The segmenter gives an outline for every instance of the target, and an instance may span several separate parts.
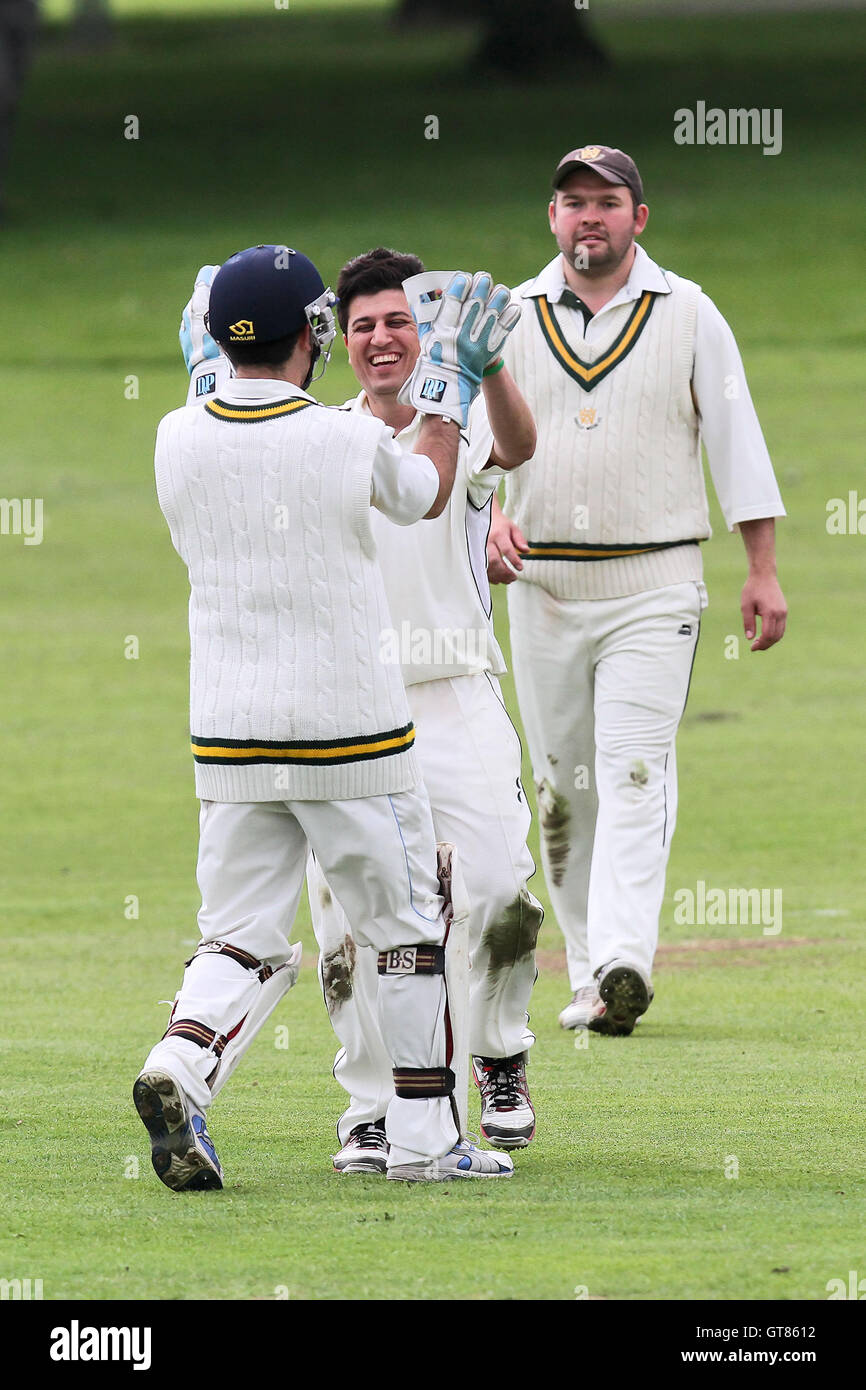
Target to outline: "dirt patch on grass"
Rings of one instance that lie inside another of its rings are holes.
[[[763,953],[813,945],[828,946],[843,940],[843,938],[824,938],[790,937],[762,938],[707,938],[658,946],[655,963],[656,969],[673,969],[694,968],[709,964],[739,964],[758,965]],[[565,951],[538,951],[536,957],[539,970],[553,973],[566,971]],[[744,959],[730,959],[740,956]]]

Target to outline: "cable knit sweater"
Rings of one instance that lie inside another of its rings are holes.
[[[700,286],[664,271],[669,293],[647,293],[614,315],[608,342],[591,345],[580,337],[567,341],[556,309],[541,295],[528,296],[533,280],[518,287],[514,294],[523,298],[523,316],[506,346],[506,361],[534,413],[538,429],[538,445],[533,459],[506,478],[506,509],[531,544],[524,577],[564,599],[615,597],[702,577],[698,540],[710,537],[709,513],[701,463],[699,423],[690,390]]]
[[[404,791],[419,781],[412,726],[399,668],[379,661],[380,633],[391,624],[370,527],[371,478],[378,447],[391,433],[378,421],[326,409],[288,384],[276,397],[254,402],[227,387],[216,402],[174,410],[159,424],[155,461],[158,496],[176,548],[189,569],[191,662],[190,714],[197,794],[203,799],[229,801],[350,798]]]

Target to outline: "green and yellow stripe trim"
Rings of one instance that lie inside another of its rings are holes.
[[[578,561],[601,560],[644,554],[681,546],[700,543],[695,539],[638,545],[603,544],[562,542],[528,542],[528,549],[520,552],[522,558],[530,560]]]
[[[635,305],[624,328],[602,358],[594,363],[583,362],[569,346],[554,315],[552,306],[544,294],[535,298],[535,308],[545,340],[556,358],[569,375],[587,391],[594,389],[629,353],[635,345],[649,318],[656,296],[654,291],[644,291],[640,299]]]
[[[306,766],[334,766],[390,756],[407,751],[413,745],[415,736],[414,726],[411,722],[402,728],[372,735],[360,735],[332,740],[287,743],[262,740],[245,740],[191,737],[193,757],[197,763],[233,766],[263,763]]]
[[[315,402],[299,398],[296,398],[266,406],[252,405],[230,405],[218,399],[206,403],[204,407],[206,412],[219,419],[226,421],[252,423],[288,415],[312,406]]]

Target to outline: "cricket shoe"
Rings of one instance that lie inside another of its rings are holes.
[[[600,996],[596,984],[591,984],[575,990],[571,1001],[559,1015],[560,1026],[564,1029],[578,1029],[593,1028],[594,1022],[605,1015],[606,1007]]]
[[[604,1013],[590,1022],[589,1027],[592,1031],[615,1036],[631,1035],[638,1018],[645,1013],[653,999],[654,992],[648,979],[638,967],[628,961],[616,959],[596,971],[599,995],[604,1005]]]
[[[473,1072],[475,1083],[481,1093],[482,1109],[480,1127],[482,1136],[496,1148],[507,1150],[525,1147],[532,1141],[536,1129],[535,1113],[530,1099],[526,1077],[526,1061],[524,1052],[507,1058],[473,1057]]]
[[[443,1157],[391,1166],[387,1171],[387,1178],[407,1182],[440,1181],[471,1178],[499,1178],[510,1177],[513,1173],[513,1162],[507,1155],[490,1153],[479,1148],[468,1140],[461,1140]]]
[[[172,1077],[160,1070],[146,1070],[138,1077],[133,1090],[133,1102],[150,1136],[154,1171],[164,1184],[175,1191],[222,1189],[222,1168],[207,1130],[205,1116],[192,1104]]]
[[[334,1169],[341,1173],[364,1173],[385,1174],[389,1147],[385,1131],[385,1121],[383,1117],[375,1122],[361,1124],[353,1128],[346,1143],[333,1158]]]

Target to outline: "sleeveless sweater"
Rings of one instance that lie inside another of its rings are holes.
[[[700,286],[664,271],[670,293],[643,292],[638,300],[620,305],[609,313],[610,330],[601,343],[566,334],[561,321],[567,317],[539,293],[527,294],[536,282],[527,281],[514,292],[523,299],[523,316],[506,344],[506,362],[535,416],[539,437],[534,457],[506,478],[506,510],[531,543],[524,576],[562,599],[613,598],[702,577],[702,562],[697,542],[711,535],[701,459],[699,422],[690,389]]]
[[[191,665],[190,716],[197,794],[205,800],[232,801],[349,798],[405,791],[419,780],[412,725],[399,669],[380,662],[380,634],[391,622],[370,526],[372,466],[386,427],[376,420],[353,417],[322,407],[287,384],[283,399],[254,404],[231,395],[230,383],[216,401],[172,411],[160,424],[156,444],[157,492],[176,549],[189,568]]]

